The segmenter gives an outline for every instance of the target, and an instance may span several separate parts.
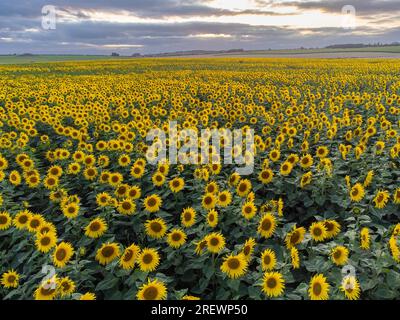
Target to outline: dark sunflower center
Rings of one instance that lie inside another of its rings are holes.
[[[150,198],[148,201],[148,206],[153,207],[156,205],[156,200],[154,198]]]
[[[123,202],[122,204],[122,208],[125,210],[130,210],[131,208],[131,204],[128,202]]]
[[[49,237],[46,237],[42,238],[40,242],[41,242],[41,245],[45,246],[49,245],[51,240],[50,239]]]
[[[123,257],[124,262],[128,262],[132,259],[133,255],[133,251],[129,249],[125,252],[124,259]]]
[[[267,265],[269,265],[271,261],[271,259],[269,255],[265,255],[267,256],[264,256],[264,263]]]
[[[314,228],[313,232],[315,236],[320,236],[322,234],[322,230],[318,227]]]
[[[94,223],[93,221],[90,225],[90,230],[94,232],[98,231],[101,227],[100,223],[96,221]]]
[[[37,228],[40,224],[39,220],[35,219],[33,219],[32,221],[31,219],[30,226],[33,228]]]
[[[110,246],[107,246],[103,248],[101,252],[102,252],[102,254],[105,258],[109,258],[110,257],[114,254],[115,250],[114,248]]]
[[[181,234],[179,233],[173,233],[171,237],[173,241],[174,241],[176,242],[181,240]]]
[[[163,229],[162,228],[161,224],[157,222],[153,222],[152,224],[151,222],[151,230],[158,233],[159,232]]]
[[[210,244],[213,246],[217,246],[219,243],[219,239],[217,238],[211,238],[210,240]]]
[[[184,215],[185,222],[186,221],[190,221],[192,217],[191,213],[190,212],[186,212]]]
[[[41,290],[40,289],[42,295],[45,296],[51,296],[53,293],[54,295],[55,289],[50,289],[52,288],[47,289],[42,287]]]
[[[150,264],[153,260],[153,256],[150,254],[145,254],[142,258],[143,263],[146,264]]]
[[[60,261],[64,260],[67,254],[66,250],[62,248],[61,248],[57,250],[56,253],[56,257],[58,261]]]
[[[270,230],[271,226],[272,225],[270,220],[269,219],[265,219],[262,223],[262,228],[265,232],[266,231]]]
[[[269,278],[267,281],[267,287],[271,289],[273,289],[277,286],[277,282],[276,279],[272,278]]]
[[[231,269],[238,269],[240,265],[240,261],[236,258],[232,258],[228,260],[228,267]]]
[[[290,239],[290,242],[293,244],[297,243],[299,241],[300,237],[300,235],[298,231],[295,231],[292,235]]]
[[[3,216],[0,216],[0,224],[6,224],[8,220],[7,217]]]
[[[155,300],[158,294],[158,289],[155,287],[151,286],[147,288],[146,288],[144,292],[143,291],[143,296],[145,300]]]
[[[335,259],[339,259],[341,256],[341,251],[338,250],[334,252],[334,257]]]
[[[318,296],[319,295],[320,295],[322,291],[322,287],[320,283],[315,283],[313,286],[313,293]]]
[[[28,217],[24,215],[22,216],[20,216],[18,220],[20,222],[18,223],[24,224],[28,221]]]

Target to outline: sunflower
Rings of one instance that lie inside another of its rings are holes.
[[[169,186],[171,190],[173,193],[177,193],[184,189],[185,184],[183,179],[181,178],[174,178],[169,182]]]
[[[209,182],[205,187],[204,190],[205,193],[218,194],[219,190],[219,188],[216,182],[214,181]]]
[[[267,249],[263,251],[261,255],[261,266],[263,271],[269,271],[274,269],[276,265],[276,256],[274,251],[270,249]]]
[[[141,251],[141,252],[138,258],[139,264],[141,271],[146,272],[150,272],[156,270],[159,264],[160,260],[160,258],[158,252],[154,249],[150,248],[146,248]]]
[[[313,157],[309,154],[307,154],[301,158],[300,161],[300,165],[303,169],[307,169],[311,167],[313,164]]]
[[[338,266],[342,266],[346,264],[348,260],[349,251],[346,247],[342,246],[337,246],[331,250],[331,258],[335,265],[336,264]]]
[[[141,190],[139,186],[134,186],[130,187],[127,193],[127,196],[132,199],[135,200],[139,199],[141,196]]]
[[[150,279],[148,279],[148,283],[142,285],[137,293],[137,296],[136,296],[138,300],[165,300],[167,297],[167,290],[165,284],[162,282],[157,280],[150,281]]]
[[[340,289],[344,292],[346,298],[350,300],[358,300],[360,296],[360,286],[358,280],[353,276],[348,276],[343,279]]]
[[[119,199],[127,197],[127,194],[130,187],[128,184],[120,184],[116,189],[114,193],[115,196]]]
[[[5,230],[9,228],[12,224],[12,220],[13,221],[9,213],[7,212],[0,212],[0,230]]]
[[[230,186],[237,186],[237,184],[238,184],[240,180],[240,175],[236,172],[232,174],[229,178],[228,182]]]
[[[62,211],[65,217],[66,217],[69,219],[76,219],[79,213],[79,209],[80,209],[78,204],[74,202],[71,202],[62,207]]]
[[[310,170],[309,172],[308,172],[303,175],[302,176],[300,182],[300,187],[303,188],[311,183],[313,174],[312,173]]]
[[[248,238],[243,246],[242,252],[241,252],[248,262],[249,260],[250,262],[251,257],[253,253],[256,242],[254,238]]]
[[[167,242],[169,246],[175,249],[176,249],[182,246],[186,241],[187,236],[184,231],[183,231],[180,229],[173,229],[168,233],[167,238]]]
[[[292,247],[290,252],[291,256],[291,262],[293,269],[299,269],[300,267],[300,261],[298,249],[296,247]]]
[[[328,156],[329,152],[328,148],[324,146],[321,146],[317,148],[316,155],[318,157],[321,159],[326,158]]]
[[[161,197],[156,194],[151,194],[153,195],[147,196],[144,200],[144,204],[145,208],[148,212],[153,213],[159,211],[162,204],[162,200]]]
[[[278,149],[274,149],[270,151],[269,156],[269,157],[272,162],[276,162],[280,159],[280,155],[281,155],[279,150]]]
[[[261,183],[266,184],[268,184],[272,182],[274,175],[273,171],[270,169],[267,168],[263,170],[259,173],[258,179]]]
[[[387,191],[379,191],[373,200],[374,204],[375,202],[375,207],[379,209],[383,209],[386,205],[389,200],[390,196],[390,193]]]
[[[280,169],[280,174],[283,176],[287,176],[292,172],[293,168],[293,167],[292,163],[291,163],[287,161],[286,161],[282,163]]]
[[[41,181],[39,175],[33,174],[35,175],[31,175],[27,177],[26,178],[26,184],[31,188],[35,188],[39,186]]]
[[[163,237],[165,235],[167,228],[166,224],[164,220],[160,218],[158,218],[151,220],[147,220],[145,224],[145,228],[146,234],[152,238],[159,239]]]
[[[110,173],[109,177],[108,182],[112,187],[116,187],[120,185],[123,181],[124,178],[122,174],[118,172],[113,172],[115,173]]]
[[[253,202],[251,201],[247,201],[247,202],[243,204],[241,211],[243,216],[248,220],[252,219],[256,214],[257,212],[257,208]]]
[[[252,186],[250,180],[246,179],[242,179],[238,184],[236,190],[237,194],[241,197],[246,197],[251,190]]]
[[[400,188],[398,188],[394,191],[393,198],[393,202],[396,204],[400,204]]]
[[[262,290],[267,297],[277,297],[282,295],[284,291],[285,287],[285,282],[283,277],[281,273],[275,272],[266,272],[263,277]]]
[[[63,268],[69,261],[72,257],[74,253],[74,249],[70,243],[62,242],[56,246],[56,247],[53,253],[53,263],[56,267]]]
[[[57,236],[52,232],[41,233],[37,232],[36,237],[35,243],[38,251],[45,253],[49,252],[56,244],[57,242]]]
[[[204,239],[203,239],[199,241],[194,243],[196,245],[195,249],[195,253],[198,255],[201,255],[202,254],[204,249],[205,249],[207,245],[207,241]]]
[[[181,214],[181,222],[184,227],[188,228],[194,225],[196,221],[196,212],[193,208],[189,207],[184,209]]]
[[[11,172],[9,176],[9,180],[12,185],[17,186],[21,184],[21,176],[18,171],[14,170],[12,171]]]
[[[132,200],[128,199],[124,199],[118,203],[117,211],[122,214],[127,215],[132,215],[136,210],[136,205]]]
[[[118,164],[123,167],[124,167],[128,166],[131,162],[131,160],[129,156],[130,155],[124,154],[122,154],[118,159]]]
[[[100,237],[106,232],[108,227],[106,221],[102,218],[95,218],[84,228],[85,230],[85,235],[90,238],[96,239]]]
[[[218,194],[218,206],[223,208],[228,206],[231,202],[232,201],[232,197],[231,193],[227,190],[223,191]]]
[[[53,176],[47,176],[44,180],[44,185],[47,189],[52,190],[58,187],[59,183],[59,181],[57,177]]]
[[[363,185],[364,187],[368,187],[372,182],[374,175],[374,171],[372,170],[370,171],[369,171],[364,181]]]
[[[361,230],[360,234],[361,242],[360,247],[365,250],[368,250],[370,247],[370,236],[369,229],[365,227]]]
[[[324,222],[315,222],[310,226],[309,231],[313,240],[317,242],[319,242],[324,241],[327,237],[327,231]]]
[[[10,270],[2,274],[1,280],[1,284],[6,288],[17,288],[19,284],[19,279],[20,277],[18,273],[13,270]]]
[[[51,166],[48,170],[48,174],[49,176],[53,176],[59,178],[63,174],[63,170],[62,167],[58,166]]]
[[[118,244],[116,243],[103,243],[101,247],[97,251],[95,258],[101,265],[107,265],[120,256],[120,248]]]
[[[124,269],[126,270],[133,269],[133,268],[135,264],[138,259],[140,252],[140,247],[135,244],[133,244],[126,248],[125,248],[124,252],[121,257],[119,261],[119,265]]]
[[[54,277],[45,281],[40,284],[36,290],[35,289],[34,296],[35,300],[54,300],[57,294],[57,277],[54,276]]]
[[[215,208],[216,204],[217,204],[217,200],[216,196],[212,193],[207,193],[203,196],[202,200],[202,204],[203,208],[207,209],[208,210]]]
[[[69,296],[75,292],[75,288],[76,288],[75,284],[69,277],[65,277],[58,280],[57,281],[58,293],[61,297],[65,297]]]
[[[80,300],[85,301],[92,300],[96,300],[96,295],[94,293],[86,292],[86,293],[81,295],[79,299]]]
[[[327,283],[326,278],[321,274],[317,274],[311,279],[308,291],[310,299],[313,300],[328,300],[329,296],[329,283]]]
[[[29,220],[27,226],[29,232],[37,232],[38,230],[45,222],[44,218],[39,214],[31,214],[29,218]]]
[[[299,227],[298,229],[295,225],[292,230],[286,235],[285,240],[286,246],[289,250],[290,249],[294,246],[298,245],[299,244],[303,241],[306,230],[304,227]]]
[[[130,173],[135,179],[139,179],[144,175],[145,169],[143,166],[135,165],[133,165],[130,171]]]
[[[210,209],[207,215],[207,222],[210,227],[215,228],[217,226],[218,222],[218,212],[214,209]]]
[[[32,214],[31,213],[29,210],[24,210],[19,212],[14,216],[13,223],[16,228],[20,230],[27,229],[28,223],[30,219]]]
[[[363,186],[359,183],[357,183],[351,188],[350,192],[350,196],[351,200],[355,202],[359,202],[363,199],[365,195],[365,191]]]
[[[68,171],[67,169],[68,174],[76,175],[77,174],[81,171],[81,167],[79,163],[75,162],[68,165]]]
[[[111,197],[108,193],[104,192],[97,195],[96,196],[96,202],[99,207],[105,207],[109,205],[111,201]]]
[[[207,235],[205,238],[207,245],[208,250],[212,253],[218,253],[225,248],[225,240],[224,236],[220,233],[213,232],[213,233]]]
[[[234,255],[230,255],[225,257],[223,262],[220,268],[222,272],[223,272],[228,275],[229,278],[231,278],[235,279],[241,277],[246,273],[248,265],[248,263],[246,259],[243,254]]]
[[[152,182],[154,186],[158,186],[158,187],[162,186],[165,182],[166,178],[165,177],[162,173],[158,172],[156,172],[152,177]]]
[[[341,228],[339,223],[337,221],[333,220],[325,220],[324,223],[324,225],[326,229],[327,234],[326,238],[329,239],[336,237],[340,232]]]
[[[276,228],[276,220],[274,216],[270,213],[267,213],[260,219],[257,231],[261,236],[267,239],[271,237],[273,234]]]

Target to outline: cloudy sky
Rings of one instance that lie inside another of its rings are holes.
[[[0,0],[0,54],[16,53],[95,54],[109,54],[114,51],[128,55],[135,52],[142,53],[152,53],[199,49],[206,50],[223,50],[235,48],[253,49],[315,47],[323,47],[331,44],[380,42],[385,43],[400,41],[400,0],[332,0],[328,1],[304,0],[93,0],[89,1],[75,0]],[[344,17],[342,10],[345,5],[352,5],[356,11],[355,25],[351,16]],[[41,11],[45,5],[54,6],[56,15],[53,22],[51,12],[46,15]]]

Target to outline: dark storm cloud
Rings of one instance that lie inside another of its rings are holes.
[[[190,0],[116,0],[112,1],[106,0],[89,1],[85,4],[77,0],[45,0],[0,1],[0,54],[29,52],[36,53],[107,53],[117,51],[123,54],[130,54],[134,52],[146,53],[197,49],[212,50],[222,50],[234,48],[257,49],[279,48],[318,47],[339,43],[364,42],[391,42],[400,39],[399,28],[379,30],[362,27],[353,32],[337,28],[294,29],[289,27],[257,26],[235,23],[199,22],[190,17],[231,16],[246,14],[269,15],[271,8],[278,6],[278,1],[258,1],[258,9],[235,11],[210,7],[210,1]],[[379,9],[379,19],[372,14],[368,17],[372,26],[378,22],[396,22],[392,13],[395,9],[394,3],[399,1],[379,1],[382,7],[377,6],[378,1],[353,1],[358,11],[366,13]],[[123,23],[91,21],[91,15],[99,10],[103,12],[112,12],[118,14],[125,10],[129,14],[143,18],[160,19],[155,23]],[[319,9],[329,12],[336,12],[345,3],[352,1],[312,1],[306,2],[296,1],[284,2],[301,11],[310,9]],[[75,21],[62,20],[57,22],[57,30],[42,30],[41,25],[41,8],[47,4],[55,5],[61,18],[73,17]],[[190,19],[185,23],[166,23],[161,20],[169,17],[178,17]],[[202,38],[197,35],[214,34],[216,38]]]

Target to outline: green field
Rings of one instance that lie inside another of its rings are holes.
[[[299,57],[322,58],[326,57],[335,58],[351,58],[353,54],[360,57],[367,58],[375,58],[379,57],[383,58],[387,58],[391,57],[396,58],[400,58],[400,46],[390,46],[386,47],[373,47],[357,48],[335,49],[299,49],[277,50],[253,50],[240,52],[215,54],[200,55],[200,57],[256,57]],[[30,55],[0,55],[0,65],[24,64],[52,62],[75,61],[115,59],[129,59],[132,57],[114,57],[103,55]],[[186,57],[192,57],[194,56],[187,55]],[[173,57],[172,55],[168,57]]]

